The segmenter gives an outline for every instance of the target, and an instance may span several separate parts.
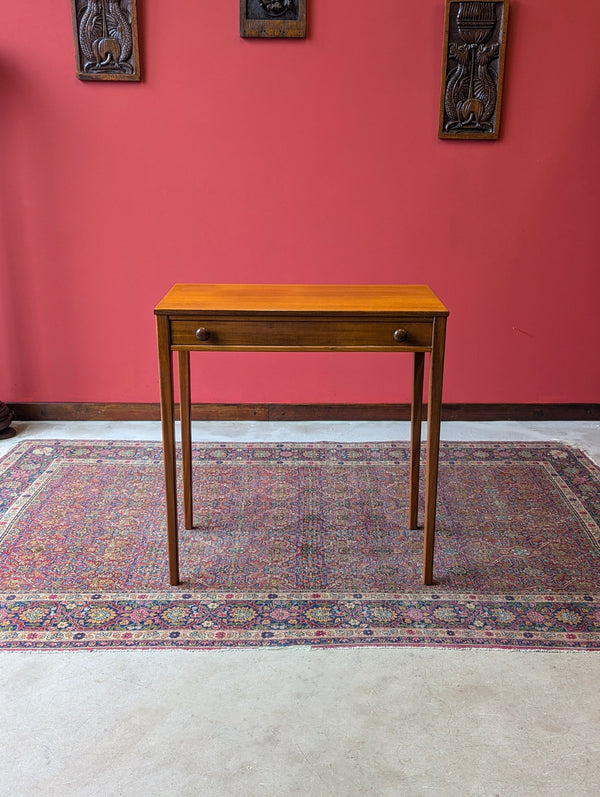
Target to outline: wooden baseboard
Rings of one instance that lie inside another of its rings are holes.
[[[410,420],[410,404],[193,404],[191,417],[195,420],[325,421],[344,420],[349,421]],[[444,404],[442,414],[443,421],[600,421],[600,404],[574,404]],[[155,421],[160,419],[160,408],[158,403],[15,403],[10,405],[18,421],[56,420],[67,421]]]

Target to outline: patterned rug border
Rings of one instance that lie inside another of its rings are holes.
[[[184,587],[148,592],[31,592],[25,591],[0,593],[0,650],[141,649],[170,648],[203,649],[302,645],[317,647],[394,646],[471,647],[514,649],[571,649],[600,650],[600,593],[546,593],[476,595],[462,592],[449,593],[433,586],[429,592],[407,593],[271,592],[188,592]],[[197,443],[194,450],[211,454],[209,458],[242,457],[257,462],[295,456],[306,462],[334,457],[356,462],[363,456],[407,461],[409,444],[396,442],[338,443],[324,441],[312,443]],[[484,442],[442,443],[441,455],[447,462],[473,455],[478,448],[487,450],[478,457],[481,461],[506,460],[506,454],[518,452],[519,459],[551,456],[558,469],[578,465],[580,483],[592,487],[583,498],[596,524],[600,519],[600,469],[579,449],[557,442]],[[162,461],[162,444],[152,441],[73,441],[23,440],[0,459],[0,475],[26,455],[37,452],[39,459],[51,458],[57,451],[69,452],[71,457],[89,457],[92,450],[100,462],[107,453],[125,460],[130,456]],[[23,485],[17,483],[7,488],[3,506],[10,505]]]

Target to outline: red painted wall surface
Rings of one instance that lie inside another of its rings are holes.
[[[513,2],[510,15],[501,137],[498,142],[458,142],[437,140],[444,1],[355,3],[344,0],[311,0],[308,39],[297,41],[240,40],[237,3],[218,0],[180,0],[176,3],[138,1],[144,76],[142,84],[81,83],[75,77],[70,11],[67,2],[4,3],[0,41],[0,399],[6,402],[133,402],[158,400],[153,306],[174,282],[428,282],[451,310],[444,398],[450,402],[600,402],[599,297],[600,60],[596,54],[600,7],[595,0],[572,4],[551,0]],[[385,355],[196,355],[195,401],[388,402],[408,400],[408,358]]]

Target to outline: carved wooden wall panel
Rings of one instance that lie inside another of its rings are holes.
[[[446,6],[439,126],[439,138],[452,139],[498,139],[499,132],[509,0],[472,0],[465,2],[446,0]]]
[[[140,81],[140,72],[136,0],[71,0],[77,77],[84,80],[111,80]]]
[[[240,33],[241,37],[296,38],[303,38],[306,34],[306,0],[240,0]]]

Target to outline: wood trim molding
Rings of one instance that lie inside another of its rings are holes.
[[[410,419],[410,404],[193,404],[192,409],[192,420],[281,421],[369,421],[394,420],[405,421]],[[443,421],[600,421],[600,404],[571,403],[567,404],[444,404],[442,414]],[[36,421],[49,420],[72,421],[156,421],[160,419],[160,407],[158,403],[14,403],[9,405],[13,411],[17,421]]]

